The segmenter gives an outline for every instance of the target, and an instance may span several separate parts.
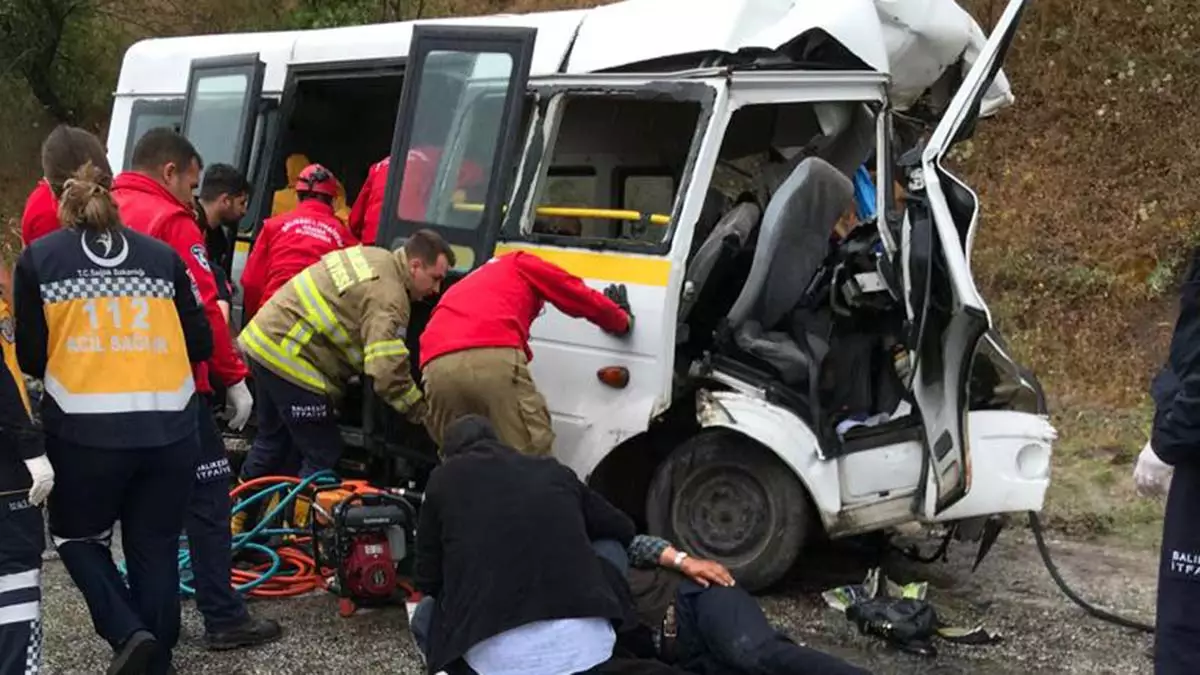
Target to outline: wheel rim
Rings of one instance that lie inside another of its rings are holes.
[[[705,468],[692,474],[680,487],[675,496],[672,512],[673,528],[683,543],[700,556],[727,560],[752,559],[768,543],[773,519],[771,503],[764,486],[755,476],[740,467],[725,465]]]

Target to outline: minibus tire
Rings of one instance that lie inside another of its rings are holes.
[[[698,557],[719,561],[730,569],[739,584],[750,592],[762,591],[780,580],[793,566],[814,525],[814,514],[804,486],[792,470],[770,450],[750,438],[730,430],[711,430],[698,434],[679,445],[655,471],[647,496],[646,510],[649,532]]]

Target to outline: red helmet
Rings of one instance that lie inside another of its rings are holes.
[[[334,200],[337,196],[338,192],[336,179],[330,171],[320,164],[311,164],[303,169],[298,176],[295,185],[295,191],[299,194],[310,193],[324,195]]]

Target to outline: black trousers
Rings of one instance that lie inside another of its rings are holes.
[[[200,405],[198,430],[201,458],[197,466],[194,485],[185,523],[193,577],[192,581],[197,609],[202,614],[206,632],[219,633],[238,627],[250,618],[242,598],[231,585],[232,547],[230,522],[231,508],[229,489],[231,473],[223,441],[210,407]]]
[[[258,428],[253,445],[242,467],[241,478],[245,480],[272,475],[296,475],[303,478],[322,470],[335,468],[342,453],[343,443],[333,404],[326,396],[308,391],[278,376],[255,362],[250,361],[256,387],[256,404]]]
[[[678,632],[676,647],[677,666],[689,672],[707,675],[734,673],[741,675],[789,675],[797,673],[816,675],[871,675],[867,671],[826,653],[798,645],[770,625],[757,601],[740,587],[702,587],[688,580],[680,584],[676,597]]]
[[[1157,596],[1155,646],[1155,675],[1179,675],[1200,673],[1200,615],[1196,612],[1200,604],[1200,529],[1195,525],[1200,517],[1200,466],[1177,465],[1172,478],[1165,512]]]
[[[166,674],[180,632],[180,613],[178,561],[179,539],[193,486],[199,445],[196,433],[168,446],[147,448],[101,448],[78,445],[47,435],[46,448],[56,471],[56,484],[49,503],[50,527],[62,562],[86,600],[96,632],[116,650],[136,631],[147,630],[156,637],[159,648],[146,672],[150,675]],[[114,563],[110,549],[113,528],[118,519],[121,523],[122,545],[127,568],[128,588]]]
[[[24,494],[0,496],[0,675],[37,675],[40,671],[42,659],[41,596],[40,576],[42,563],[41,556],[44,546],[44,529],[41,510],[30,505]]]

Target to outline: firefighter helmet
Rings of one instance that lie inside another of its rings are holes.
[[[336,199],[338,191],[336,179],[330,171],[320,164],[310,164],[301,171],[296,180],[295,188],[296,194],[315,194],[324,195],[332,199]]]

